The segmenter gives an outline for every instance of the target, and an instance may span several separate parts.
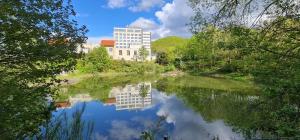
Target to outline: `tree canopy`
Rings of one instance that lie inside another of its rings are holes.
[[[79,27],[74,18],[76,14],[70,0],[66,1],[62,0],[1,0],[0,3],[0,92],[0,117],[1,121],[0,126],[0,134],[5,139],[9,139],[22,138],[37,132],[38,128],[49,116],[49,103],[46,98],[52,95],[55,90],[54,86],[60,81],[54,77],[64,71],[68,71],[73,69],[76,63],[76,59],[79,55],[76,49],[81,46],[86,40],[85,34],[87,30],[85,26]]]

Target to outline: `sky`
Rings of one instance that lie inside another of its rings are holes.
[[[143,28],[146,31],[152,32],[152,37],[154,40],[162,37],[171,36],[190,37],[191,33],[189,32],[187,24],[189,23],[191,17],[194,13],[187,3],[188,0],[73,0],[73,4],[77,14],[76,18],[80,26],[81,25],[86,25],[89,30],[87,34],[88,38],[88,43],[98,43],[102,39],[111,39],[113,35],[113,28],[116,27],[127,27],[127,26]]]

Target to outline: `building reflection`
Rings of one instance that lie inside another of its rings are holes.
[[[143,82],[145,83],[141,83],[134,85],[127,85],[124,87],[113,87],[109,94],[109,97],[105,102],[106,105],[114,105],[116,106],[116,110],[133,110],[142,109],[148,107],[152,104],[151,87],[151,83],[147,82]]]
[[[92,97],[88,94],[78,94],[74,96],[70,96],[67,101],[65,101],[55,102],[55,105],[57,109],[71,108],[74,105],[79,102],[85,102],[92,101]]]

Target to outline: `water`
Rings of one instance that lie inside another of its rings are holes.
[[[81,137],[84,139],[112,139],[121,140],[144,139],[162,139],[164,138],[180,140],[215,139],[244,139],[248,137],[244,132],[255,118],[253,113],[249,112],[247,107],[258,99],[253,86],[245,83],[221,79],[217,79],[201,77],[160,78],[151,76],[144,78],[134,78],[130,77],[124,78],[98,78],[86,79],[74,85],[62,88],[62,95],[56,104],[57,108],[52,114],[51,125],[44,131],[51,133],[54,126],[61,125],[57,136],[61,138],[72,137]],[[255,137],[259,137],[260,133],[255,133]],[[213,83],[214,88],[210,88]]]

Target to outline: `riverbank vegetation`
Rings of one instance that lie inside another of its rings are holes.
[[[76,66],[76,71],[83,74],[98,73],[104,73],[102,72],[111,73],[122,73],[135,74],[156,73],[160,73],[175,70],[175,68],[173,67],[163,66],[158,64],[151,61],[143,61],[148,54],[145,55],[143,48],[139,51],[140,56],[143,56],[142,61],[131,61],[117,60],[113,60],[108,54],[105,48],[101,47],[97,48],[96,48],[77,61],[78,62]]]
[[[199,0],[190,0],[190,4],[196,13],[191,23],[191,28],[195,35],[187,49],[188,55],[181,60],[187,62],[185,66],[191,70],[195,71],[204,70],[203,67],[211,69],[209,70],[227,72],[236,72],[253,76],[254,81],[262,87],[263,91],[262,98],[256,106],[265,113],[259,115],[260,118],[265,119],[265,123],[257,123],[254,129],[266,130],[278,137],[299,137],[300,131],[300,106],[299,102],[300,80],[300,43],[299,39],[300,31],[299,4],[295,1],[285,1],[269,0],[257,3],[253,0],[241,1],[225,1],[221,2],[217,1],[204,2]],[[219,9],[212,14],[207,11],[202,11],[198,8],[203,6]],[[249,15],[255,16],[255,22],[248,22]],[[252,10],[260,6],[263,8],[256,10]],[[258,15],[254,14],[254,11],[259,11]],[[212,17],[205,17],[208,15]]]

